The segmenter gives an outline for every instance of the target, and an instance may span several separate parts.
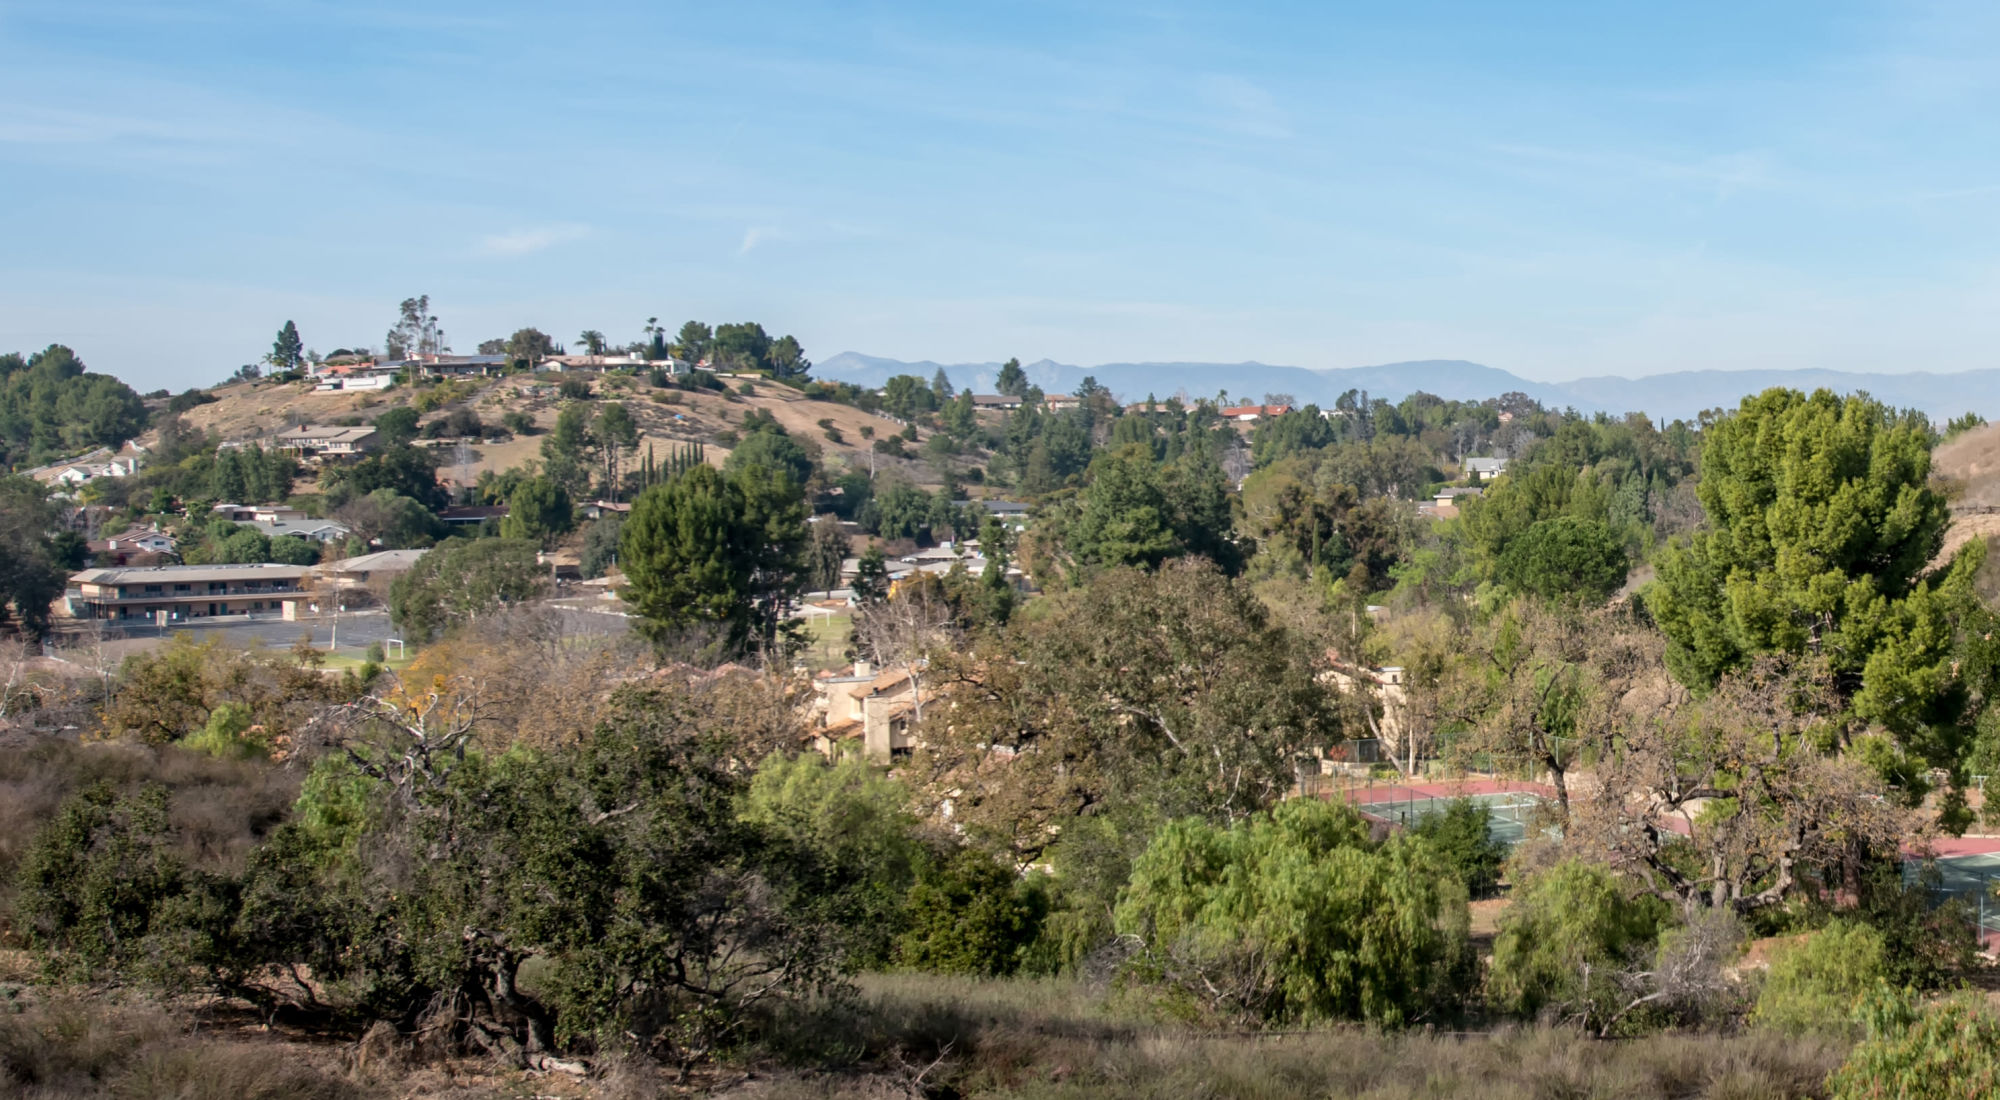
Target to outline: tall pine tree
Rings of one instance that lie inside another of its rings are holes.
[[[304,348],[298,329],[293,321],[287,320],[277,336],[271,352],[266,358],[274,372],[298,370],[304,362]]]

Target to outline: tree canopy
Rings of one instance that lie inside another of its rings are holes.
[[[756,463],[726,475],[706,465],[697,466],[641,493],[620,533],[619,561],[629,583],[622,595],[639,617],[637,629],[662,649],[691,641],[700,649],[736,654],[777,645],[786,602],[799,590],[806,534],[805,505],[797,486],[786,475]]]
[[[0,470],[14,469],[77,455],[94,447],[117,447],[140,434],[147,426],[147,413],[142,398],[123,382],[109,375],[90,373],[72,350],[62,345],[54,345],[26,357],[16,353],[0,355]]]

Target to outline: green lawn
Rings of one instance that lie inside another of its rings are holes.
[[[852,615],[845,611],[829,616],[814,614],[804,621],[806,634],[810,641],[807,648],[800,656],[801,661],[814,671],[841,667],[847,664],[846,652],[852,621]]]

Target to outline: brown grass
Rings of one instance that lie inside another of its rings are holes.
[[[1822,1096],[1825,1077],[1844,1058],[1845,1046],[1834,1040],[1791,1040],[1759,1033],[1736,1036],[1667,1034],[1616,1042],[1595,1041],[1558,1028],[1512,1028],[1468,1037],[1326,1028],[1282,1033],[1207,1034],[1153,1021],[1143,1007],[1073,983],[1048,980],[979,981],[910,975],[866,977],[860,1003],[816,1025],[796,1021],[782,1037],[793,1069],[760,1071],[724,1090],[725,1095],[786,1100],[797,1097],[946,1095],[1021,1098],[1223,1097],[1247,1100],[1303,1096],[1364,1097],[1379,1100],[1425,1097],[1563,1098],[1637,1100],[1655,1097],[1773,1098]]]
[[[0,944],[5,942],[15,869],[39,830],[73,794],[101,780],[126,793],[153,782],[168,787],[172,797],[170,813],[182,854],[196,866],[217,870],[235,869],[283,818],[295,798],[300,778],[296,771],[260,761],[226,761],[172,747],[151,747],[123,742],[80,742],[64,739],[45,739],[25,747],[0,748]]]
[[[860,428],[868,425],[879,439],[900,432],[901,424],[844,405],[807,399],[793,387],[761,380],[747,399],[735,393],[740,380],[728,379],[728,392],[656,390],[644,376],[590,377],[596,401],[623,401],[640,427],[641,441],[630,457],[635,466],[650,444],[660,456],[687,441],[709,441],[720,431],[734,428],[750,408],[765,410],[809,447],[820,447],[831,468],[868,469],[871,442],[862,438]],[[210,390],[217,400],[190,410],[182,416],[191,427],[218,432],[225,439],[253,439],[282,430],[293,413],[317,424],[357,416],[369,421],[392,408],[411,403],[422,390],[402,386],[388,391],[314,392],[306,383],[235,383]],[[508,411],[526,412],[543,433],[554,425],[561,402],[553,397],[524,397],[520,391],[533,381],[524,375],[473,382],[461,404],[474,408],[485,422],[497,424]],[[475,480],[482,471],[503,471],[540,456],[541,434],[473,445],[473,463],[463,473],[452,464],[453,451],[442,452],[441,478]],[[897,469],[915,481],[929,483],[937,480],[924,462],[879,458],[877,470]],[[828,442],[817,423],[828,418],[844,434],[843,444]],[[706,451],[711,462],[720,463],[729,450],[710,441]],[[672,405],[652,401],[655,394],[672,394]],[[303,492],[313,489],[309,473],[296,488]],[[425,415],[426,420],[446,414],[449,404]]]
[[[0,1093],[26,1100],[81,1100],[85,1098],[183,1100],[229,1097],[233,1100],[336,1100],[363,1095],[350,1084],[294,1058],[276,1044],[197,1038],[152,1007],[108,1007],[72,1000],[57,1000],[16,1011],[0,1009]]]

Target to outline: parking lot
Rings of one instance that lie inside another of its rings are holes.
[[[198,641],[215,641],[227,648],[241,650],[291,648],[304,636],[316,647],[346,657],[361,657],[371,645],[400,637],[385,608],[347,613],[289,621],[276,614],[254,617],[234,616],[186,620],[161,627],[138,620],[103,624],[102,643],[106,655],[115,659],[156,648],[176,634],[185,632]],[[629,620],[614,609],[597,606],[603,601],[559,600],[546,604],[564,614],[566,628],[578,634],[599,635],[622,633],[629,628]],[[93,648],[98,644],[95,624],[76,623],[60,631],[51,648],[55,652]]]

